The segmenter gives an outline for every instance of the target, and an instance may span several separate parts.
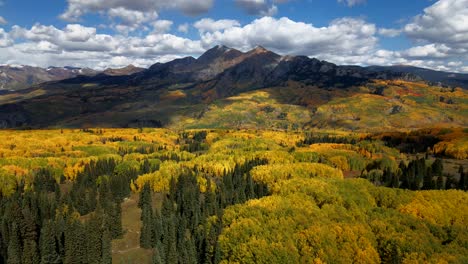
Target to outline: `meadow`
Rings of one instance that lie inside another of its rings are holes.
[[[229,129],[201,129],[185,130],[142,128],[134,129],[86,129],[0,130],[0,263],[122,263],[350,263],[468,263],[468,200],[466,175],[468,151],[468,130],[461,128],[433,128],[404,132],[366,133],[321,129],[303,131],[283,126],[283,130]],[[283,108],[301,121],[301,111]],[[278,116],[277,110],[265,109],[266,114]],[[208,127],[209,113],[204,118]]]

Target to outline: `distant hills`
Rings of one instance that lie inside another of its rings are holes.
[[[437,71],[429,69],[416,67],[412,66],[398,65],[400,66],[373,66],[367,67],[368,70],[375,71],[383,71],[402,72],[417,75],[422,79],[436,85],[443,85],[456,87],[460,87],[468,89],[468,74],[465,74],[449,72]]]
[[[243,52],[224,46],[216,46],[198,58],[188,57],[165,63],[156,63],[146,70],[131,66],[118,70],[109,70],[92,75],[78,75],[72,78],[44,83],[16,92],[10,92],[0,96],[0,127],[6,128],[15,127],[114,127],[163,126],[189,128],[265,128],[292,129],[308,127],[325,127],[355,130],[383,130],[389,128],[416,128],[429,125],[450,125],[465,126],[467,122],[468,95],[466,90],[440,87],[436,85],[428,85],[420,75],[405,68],[401,72],[394,67],[380,67],[340,66],[304,56],[282,56],[259,46],[247,52]],[[463,80],[463,75],[456,75],[457,80]]]
[[[52,81],[57,81],[71,78],[79,76],[94,76],[98,74],[103,74],[115,76],[118,75],[129,75],[143,70],[143,68],[139,68],[132,65],[119,69],[107,69],[101,72],[88,68],[82,68],[66,66],[67,67],[52,67],[44,68],[22,65],[2,65],[0,68],[0,91],[15,91],[25,89],[37,84]]]

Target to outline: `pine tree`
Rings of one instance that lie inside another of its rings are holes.
[[[425,190],[429,190],[434,189],[433,183],[433,179],[432,168],[428,166],[426,174],[424,178],[423,185],[423,189]]]
[[[162,258],[160,252],[157,247],[155,247],[154,252],[152,258],[152,263],[155,264],[161,264],[163,263]]]
[[[433,162],[432,166],[431,164],[433,174],[437,176],[441,176],[443,172],[443,164],[441,159],[438,158]]]
[[[102,236],[102,242],[101,246],[102,250],[101,263],[106,264],[111,264],[112,262],[112,254],[111,237],[110,232],[106,229],[104,229]]]
[[[8,246],[7,251],[8,258],[7,259],[7,264],[20,264],[23,262],[21,261],[22,253],[21,242],[20,237],[19,230],[16,223],[13,223]]]
[[[170,264],[178,264],[177,247],[176,226],[175,220],[176,220],[174,216],[172,217],[167,219],[168,221],[168,229],[163,241],[164,247],[166,251],[166,259],[165,263]]]
[[[153,232],[152,231],[152,222],[153,218],[152,214],[152,210],[150,206],[146,204],[143,204],[141,217],[142,225],[140,235],[140,247],[145,248],[151,248],[153,244],[152,241]]]
[[[60,257],[57,251],[57,244],[54,232],[54,228],[51,221],[46,221],[43,226],[41,230],[40,243],[41,263],[43,264],[56,263],[60,262]]]
[[[143,208],[144,205],[151,205],[151,191],[149,183],[145,183],[140,193],[140,197],[139,202],[138,204],[139,208]]]
[[[86,238],[87,250],[86,248],[87,256],[87,263],[96,263],[96,264],[100,263],[102,253],[101,250],[101,244],[102,236],[101,229],[102,219],[99,214],[95,214],[86,224],[85,229],[86,227]]]
[[[466,191],[468,188],[468,181],[467,176],[462,165],[460,165],[459,168],[458,173],[459,171],[460,177],[458,187],[459,189],[464,190]]]
[[[37,242],[34,240],[25,240],[24,243],[22,259],[22,263],[25,264],[36,264],[41,262],[41,259],[39,253]]]

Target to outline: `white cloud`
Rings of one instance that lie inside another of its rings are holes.
[[[210,18],[204,18],[194,23],[194,27],[198,29],[201,33],[206,32],[210,32],[219,31],[237,26],[240,26],[240,23],[238,21],[234,20],[222,19],[224,20],[216,20],[216,21]]]
[[[434,44],[428,44],[428,45],[412,47],[402,52],[403,56],[413,58],[445,58],[448,56],[447,54],[450,50],[451,49],[444,45]]]
[[[278,7],[274,4],[274,2],[266,0],[235,0],[236,4],[246,12],[251,15],[267,16],[271,16],[275,15],[278,11]]]
[[[266,16],[271,16],[275,15],[278,11],[278,8],[276,4],[279,4],[284,3],[290,1],[288,0],[235,0],[236,5],[242,9],[247,13],[251,15]]]
[[[209,10],[213,5],[214,0],[199,0],[195,1],[189,0],[173,0],[169,1],[163,0],[104,0],[106,1],[98,0],[67,0],[68,4],[67,8],[64,13],[59,17],[67,21],[78,21],[85,13],[96,13],[103,12],[105,13],[113,9],[117,9],[131,11],[136,11],[142,13],[153,13],[163,9],[176,9],[190,15],[195,15],[203,13]]]
[[[37,24],[28,29],[16,26],[8,33],[0,28],[0,60],[8,63],[29,64],[44,66],[54,65],[61,66],[68,65],[100,68],[126,66],[116,62],[132,63],[138,66],[146,67],[159,61],[166,61],[170,59],[187,55],[197,55],[203,52],[200,41],[192,40],[165,33],[172,26],[172,21],[161,20],[154,23],[154,31],[142,37],[131,37],[123,35],[116,35],[98,34],[96,28],[87,27],[77,24],[71,24],[62,29],[58,29],[54,27]],[[26,40],[25,42],[15,44],[11,38]]]
[[[328,27],[315,27],[311,24],[307,24],[302,22],[297,22],[285,17],[278,19],[270,17],[263,17],[252,22],[242,27],[236,26],[213,32],[206,32],[201,35],[204,47],[208,47],[217,44],[221,44],[246,50],[254,47],[259,44],[265,47],[284,54],[298,54],[312,56],[317,56],[325,54],[338,54],[342,55],[362,54],[368,52],[373,49],[377,42],[375,25],[367,23],[364,20],[351,18],[344,18],[332,21]]]
[[[10,38],[9,34],[6,33],[3,28],[0,28],[0,47],[7,47],[13,45],[14,41]]]
[[[416,41],[419,45],[400,52],[401,57],[409,60],[409,63],[418,64],[417,66],[424,66],[442,70],[447,69],[458,71],[463,71],[465,65],[455,65],[451,62],[455,60],[462,60],[468,63],[468,0],[439,0],[429,7],[424,9],[423,13],[414,17],[410,22],[403,27],[403,32],[410,38]]]
[[[453,48],[463,48],[468,49],[468,0],[440,0],[428,8],[424,9],[424,13],[417,16],[408,24],[404,28],[404,32],[410,37],[419,40],[434,43],[444,44]]]
[[[188,23],[183,23],[185,24],[180,24],[178,27],[178,31],[184,33],[188,33],[189,29],[189,27],[190,27]]]
[[[339,3],[343,3],[349,6],[350,7],[357,5],[366,3],[368,1],[366,0],[338,0]]]
[[[96,35],[96,30],[95,28],[85,27],[78,24],[68,24],[64,30],[64,35],[66,40],[76,42],[85,42]]]
[[[156,20],[159,14],[155,11],[149,12],[145,12],[133,10],[129,10],[122,7],[113,8],[109,9],[107,13],[110,18],[115,19],[119,19],[120,24],[126,26],[130,29],[135,29],[145,23]]]
[[[4,25],[8,23],[6,19],[1,16],[0,17],[0,25]]]
[[[153,21],[152,25],[155,33],[164,33],[169,32],[173,24],[173,22],[169,20],[158,20],[154,22]]]
[[[400,35],[401,34],[401,30],[399,29],[394,29],[380,28],[378,31],[379,35],[381,35],[387,37],[395,37]]]

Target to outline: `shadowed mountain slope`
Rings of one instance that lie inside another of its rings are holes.
[[[301,110],[295,126],[343,127],[351,129],[359,129],[369,126],[378,127],[381,123],[368,122],[364,125],[347,123],[368,120],[364,111],[357,117],[350,114],[345,117],[346,122],[335,116],[330,116],[320,111],[320,107],[344,97],[342,104],[346,108],[347,99],[354,108],[356,98],[367,98],[366,104],[378,106],[388,101],[390,110],[376,111],[371,107],[366,109],[368,116],[380,114],[385,122],[388,113],[410,111],[411,107],[405,107],[401,93],[420,94],[422,90],[412,91],[419,86],[431,98],[410,98],[417,105],[422,105],[430,99],[430,109],[447,117],[436,119],[444,124],[455,122],[464,126],[466,119],[453,121],[465,111],[465,91],[446,90],[452,93],[442,95],[422,82],[417,75],[385,69],[380,71],[356,66],[338,66],[328,62],[302,56],[282,56],[258,46],[249,52],[243,52],[223,46],[216,46],[197,59],[189,57],[174,60],[167,63],[156,63],[148,69],[115,77],[104,73],[93,76],[81,76],[60,81],[44,83],[22,91],[0,95],[0,127],[86,127],[90,126],[107,127],[152,126],[197,127],[197,121],[213,128],[218,124],[223,127],[242,126],[242,123],[202,121],[209,112],[212,120],[229,119],[233,112],[211,111],[215,107],[226,107],[235,101],[240,111],[245,110],[254,98],[243,101],[234,98],[244,98],[248,94],[260,90],[268,94],[267,98],[274,98],[274,104],[285,106],[276,116],[266,115],[261,118],[277,118],[284,128],[283,120],[294,122],[288,119],[288,111]],[[256,103],[250,105],[249,116],[271,111],[260,95]],[[248,126],[255,126],[256,118],[239,117],[251,121]],[[268,127],[271,122],[258,121],[259,127]],[[332,110],[338,114],[349,110],[337,110],[335,105]],[[411,127],[420,125],[416,121]],[[394,124],[387,122],[390,127]]]

